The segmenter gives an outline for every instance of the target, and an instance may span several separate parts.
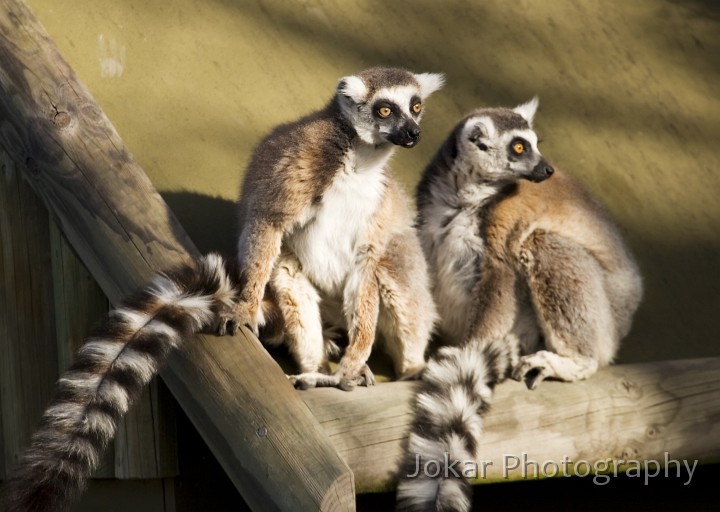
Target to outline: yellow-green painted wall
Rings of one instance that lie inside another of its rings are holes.
[[[622,362],[720,355],[720,123],[720,8],[716,2],[659,0],[493,1],[345,1],[136,0],[28,0],[74,69],[88,86],[159,190],[163,193],[201,249],[233,250],[235,231],[233,207],[244,167],[255,144],[272,126],[320,107],[328,100],[339,77],[373,65],[399,65],[418,71],[446,72],[448,85],[429,101],[424,123],[424,140],[417,149],[398,152],[392,166],[411,190],[423,167],[455,122],[467,111],[481,105],[513,105],[539,94],[541,105],[536,124],[544,140],[543,153],[557,165],[579,176],[615,213],[639,257],[646,280],[646,297],[633,332],[621,352]]]

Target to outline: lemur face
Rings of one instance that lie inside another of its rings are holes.
[[[443,82],[442,75],[425,73],[415,74],[402,70],[390,68],[374,68],[356,75],[343,78],[338,85],[338,98],[344,113],[351,123],[362,140],[368,144],[381,145],[389,143],[403,147],[412,148],[419,142],[421,133],[419,123],[423,110],[423,101],[433,92],[440,88]]]
[[[532,122],[538,103],[535,98],[529,102],[514,109],[489,109],[481,110],[467,118],[459,131],[457,142],[458,148],[458,157],[466,160],[480,180],[486,182],[507,182],[522,179],[539,182],[549,178],[553,173],[553,169],[542,156],[537,147],[538,141],[537,135],[532,129]]]

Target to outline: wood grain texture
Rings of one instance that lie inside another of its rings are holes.
[[[720,458],[720,358],[709,358],[616,366],[602,370],[589,380],[576,383],[545,382],[535,391],[528,391],[524,385],[513,381],[503,383],[496,388],[491,411],[487,416],[478,459],[493,462],[487,469],[486,478],[479,478],[476,483],[503,481],[503,457],[526,457],[532,461],[561,463],[565,457],[574,462],[584,460],[591,464],[605,460],[665,460],[665,452],[672,459],[717,463]],[[330,389],[316,389],[303,392],[303,398],[327,432],[332,442],[354,472],[358,493],[387,491],[394,489],[397,466],[411,418],[411,408],[418,382],[391,382],[344,395]],[[520,472],[508,470],[507,479],[520,478]]]
[[[50,251],[47,213],[33,191],[22,179],[8,154],[0,148],[0,406],[2,421],[0,432],[0,468],[8,471],[21,456],[52,392],[57,374],[57,358],[54,319],[52,315],[53,296],[51,274],[48,270],[50,263]]]
[[[0,142],[60,224],[64,234],[111,301],[116,304],[127,293],[145,284],[154,272],[197,257],[199,253],[87,90],[81,85],[44,30],[21,0],[8,0],[0,9]],[[353,476],[325,434],[279,368],[255,339],[247,334],[230,338],[195,337],[171,358],[161,376],[251,507],[257,510],[320,510],[329,498],[335,510],[354,510]]]
[[[108,312],[109,302],[95,281],[79,260],[54,221],[50,219],[50,231],[51,265],[54,299],[54,313],[58,356],[57,377],[69,367],[90,329]],[[99,478],[111,478],[115,476],[114,467],[114,455],[115,447],[113,442],[108,449],[94,475]]]
[[[143,392],[139,400],[122,420],[115,441],[113,457],[114,467],[114,477],[122,479],[150,479],[176,476],[178,474],[177,445],[174,404],[167,387],[155,378]]]

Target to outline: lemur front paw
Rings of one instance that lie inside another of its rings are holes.
[[[544,380],[552,375],[552,371],[544,358],[535,354],[531,354],[526,356],[521,357],[519,362],[513,369],[512,374],[512,378],[517,381],[525,383],[528,389],[533,390]]]
[[[256,308],[252,308],[248,303],[240,302],[232,309],[222,311],[217,314],[217,320],[215,332],[218,336],[228,335],[232,336],[236,334],[240,326],[244,325],[249,329],[258,337],[259,332]]]
[[[370,386],[375,384],[375,379],[373,374],[368,365],[366,363],[360,370],[358,374],[353,376],[348,375],[345,371],[339,370],[334,374],[330,375],[319,372],[309,372],[296,375],[288,376],[288,378],[295,388],[303,390],[318,387],[335,387],[345,391],[351,391],[357,386]]]
[[[358,373],[348,372],[341,369],[338,370],[335,375],[339,377],[340,381],[339,388],[348,392],[357,386],[363,386],[367,387],[375,385],[376,381],[374,375],[367,364],[364,364]]]
[[[319,372],[308,372],[296,375],[288,375],[287,378],[296,389],[304,390],[319,387],[338,387],[338,381],[334,376]]]

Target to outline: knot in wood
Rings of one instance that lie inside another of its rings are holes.
[[[626,396],[633,399],[639,399],[642,393],[640,386],[635,382],[626,378],[621,379],[617,385],[619,389],[623,391]]]
[[[661,426],[657,425],[649,425],[646,430],[646,437],[650,439],[655,438],[661,435],[663,430]]]
[[[70,124],[71,120],[71,115],[67,112],[57,112],[53,119],[53,123],[56,127],[61,129],[66,127]]]

